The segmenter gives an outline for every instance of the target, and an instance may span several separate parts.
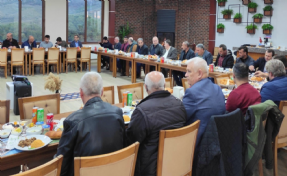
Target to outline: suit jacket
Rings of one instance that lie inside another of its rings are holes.
[[[76,41],[72,41],[70,45],[70,47],[76,47],[75,42]],[[81,49],[82,45],[82,44],[79,40],[78,42],[78,45]]]
[[[213,57],[211,53],[206,50],[205,50],[203,54],[202,58],[205,60],[206,60],[208,66],[209,65],[213,63]],[[196,57],[201,57],[201,56],[198,55],[198,53],[196,53]]]
[[[200,120],[200,125],[197,138],[196,145],[198,145],[208,123],[212,115],[221,115],[225,113],[225,98],[220,87],[218,85],[214,84],[213,84],[211,80],[207,78],[205,78],[196,83],[191,87],[187,89],[183,98],[183,103],[185,107],[187,114],[187,121],[186,125],[192,124],[194,122],[198,120]]]
[[[138,46],[137,45],[137,50],[135,51],[139,53],[138,54],[144,55],[148,55],[148,47],[144,44],[142,47]]]
[[[11,45],[10,46],[10,41],[7,40],[7,39],[3,41],[2,49],[3,48],[5,47],[8,48],[11,46],[15,46],[16,48],[20,48],[18,43],[16,39],[12,39]]]
[[[100,43],[100,44],[102,47],[107,48],[113,50],[112,44],[108,41],[107,43]]]
[[[255,69],[257,68],[262,72],[264,72],[264,68],[265,68],[266,61],[264,57],[259,58],[258,60],[254,61],[254,65],[253,65]]]
[[[118,49],[120,52],[121,48],[121,43],[117,43],[114,45],[114,49]]]
[[[231,53],[230,55],[227,54],[224,58],[222,63],[222,67],[225,68],[233,68],[234,63],[234,59]],[[213,64],[216,66],[218,65],[218,62],[220,55],[219,53],[216,60],[217,61]]]
[[[150,50],[149,51],[151,55],[155,55],[162,56],[163,52],[163,46],[161,44],[157,44],[155,47],[153,44],[150,46]]]
[[[30,48],[29,41],[28,39],[27,41],[23,42],[21,46],[23,48],[26,46],[28,46],[29,49],[36,48],[37,48],[37,44],[35,40],[31,45],[31,46]]]
[[[177,60],[177,50],[173,47],[171,46],[167,55],[167,57],[168,59]],[[167,50],[165,49],[164,48],[163,53],[161,56],[165,55],[165,54]]]
[[[193,50],[191,49],[189,49],[186,55],[186,58],[182,58],[184,57],[185,51],[182,51],[180,56],[179,60],[183,60],[188,59],[188,60],[195,57],[195,54]]]

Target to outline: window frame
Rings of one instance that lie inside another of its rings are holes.
[[[84,15],[85,19],[84,24],[84,42],[81,43],[84,44],[97,44],[101,43],[101,41],[97,42],[87,42],[87,14],[86,16],[87,12],[87,0],[83,0],[85,3],[85,11]],[[72,42],[68,42],[68,27],[69,21],[68,14],[69,16],[68,0],[66,0],[66,40],[69,45]],[[103,21],[104,17],[104,1],[102,0],[98,0],[102,2],[101,5],[101,40],[103,37],[103,32],[104,26],[102,25],[104,25]]]

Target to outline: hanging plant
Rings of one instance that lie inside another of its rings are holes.
[[[264,0],[264,4],[273,4],[273,0]]]
[[[247,32],[247,33],[251,34],[255,34],[255,30],[259,28],[255,25],[253,24],[248,25],[246,26]]]
[[[226,9],[220,12],[223,14],[223,18],[226,19],[231,19],[231,15],[233,14],[233,10],[231,9]]]
[[[273,14],[273,7],[269,5],[267,7],[266,5],[263,9],[265,17],[266,16],[272,16]]]
[[[273,27],[271,24],[264,24],[263,26],[262,24],[263,34],[271,34]]]
[[[234,17],[234,23],[241,23],[242,21],[242,14],[240,13],[236,13]]]
[[[248,5],[248,12],[251,13],[256,13],[258,5],[258,4],[254,2],[250,2]]]
[[[224,30],[225,26],[221,23],[220,22],[217,26],[217,32],[220,33],[224,33]]]
[[[119,26],[118,35],[120,37],[120,41],[123,42],[125,36],[127,36],[133,32],[133,29],[129,26],[129,22],[127,22],[126,25]]]
[[[249,0],[242,0],[243,5],[247,5],[252,1]]]
[[[262,23],[263,14],[257,13],[259,14],[255,14],[253,17],[254,23]]]
[[[218,0],[218,6],[223,7],[224,7],[227,1],[228,0]]]

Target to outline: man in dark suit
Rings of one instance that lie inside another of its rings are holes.
[[[195,57],[195,53],[194,52],[190,47],[190,45],[188,41],[184,41],[182,44],[182,50],[179,60],[184,61],[182,60],[187,60],[191,59]],[[173,76],[175,81],[178,86],[182,86],[182,78],[184,77],[185,73],[178,71],[173,71]]]
[[[268,74],[265,67],[266,63],[272,59],[275,54],[274,50],[270,49],[268,49],[265,53],[265,57],[262,57],[258,59],[255,61],[254,61],[253,65],[250,65],[249,68],[250,71],[256,71],[255,76],[264,77],[268,77]],[[257,69],[259,70],[256,70]]]
[[[165,49],[163,51],[163,55],[161,57],[165,58],[163,59],[168,59],[177,60],[177,50],[175,48],[171,46],[171,42],[168,38],[164,43],[165,43],[164,47]],[[167,73],[169,69],[162,68],[162,71],[165,77],[167,77]]]
[[[193,123],[198,120],[200,120],[200,126],[198,132],[196,143],[196,147],[201,142],[201,138],[210,119],[212,115],[221,115],[225,113],[225,98],[220,87],[216,84],[212,83],[212,81],[208,77],[208,73],[207,64],[205,60],[196,56],[195,58],[191,59],[187,66],[187,70],[186,75],[188,83],[190,86],[190,88],[186,89],[185,94],[183,98],[183,103],[185,107],[187,114],[187,121],[186,125],[189,125]]]
[[[72,48],[73,47],[77,47],[75,48],[80,47],[81,49],[82,45],[82,44],[79,40],[79,36],[78,35],[74,35],[74,41],[71,42],[70,47]]]
[[[137,43],[137,48],[136,52],[138,52],[138,54],[143,55],[148,55],[148,48],[144,43],[142,38],[138,38],[137,42],[138,44]],[[141,65],[142,66],[144,71],[145,71],[145,64],[137,63],[137,78],[140,78]]]
[[[107,36],[103,37],[103,41],[104,42],[100,43],[101,47],[107,48],[111,50],[113,49],[112,45],[109,41],[107,37],[105,37]],[[102,68],[106,66],[106,70],[109,70],[109,64],[108,66],[109,62],[109,57],[105,56],[101,56],[102,58],[101,57],[102,63],[103,63]]]
[[[20,48],[18,43],[16,39],[13,39],[13,35],[12,33],[8,33],[6,36],[6,40],[3,41],[2,49],[3,47],[3,49],[5,48],[9,49],[16,48]],[[13,67],[13,74],[16,74],[16,69],[17,68]],[[8,56],[7,59],[7,61],[11,61],[11,56]]]
[[[153,44],[150,46],[149,51],[150,55],[155,55],[159,56],[159,57],[163,55],[163,47],[160,43],[159,45],[159,41],[158,37],[154,36],[152,40]],[[155,69],[155,67],[154,66],[150,66],[150,71],[154,71]]]
[[[215,63],[213,64],[216,66],[222,67],[225,68],[233,68],[234,63],[234,59],[231,52],[230,54],[227,49],[226,45],[222,44],[219,47],[219,52]]]

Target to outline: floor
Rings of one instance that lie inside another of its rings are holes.
[[[68,74],[64,73],[59,74],[61,79],[63,80],[61,93],[66,93],[79,92],[79,83],[81,78],[85,72],[77,72],[79,73],[72,72],[68,72]],[[110,86],[115,85],[115,103],[118,103],[118,96],[116,86],[121,85],[131,84],[131,77],[120,77],[120,75],[118,72],[117,78],[113,78],[111,72],[104,69],[102,69],[101,75],[103,79],[103,86]],[[28,76],[28,80],[34,84],[34,96],[38,96],[43,95],[50,94],[54,93],[48,90],[44,90],[45,77],[48,75],[43,76],[38,69],[34,76]],[[279,176],[287,176],[287,151],[282,148],[278,154],[278,160]],[[61,101],[60,108],[61,113],[67,112],[74,111],[80,108],[83,102],[79,99],[77,100],[65,101]],[[6,82],[12,81],[10,77],[4,78],[4,70],[0,67],[0,99],[5,101],[6,97]],[[17,121],[21,118],[19,116],[15,116],[11,110],[10,115],[10,121]],[[268,170],[264,168],[264,176],[273,176],[273,170]],[[92,60],[92,66],[91,70],[96,72],[96,60]],[[254,173],[255,176],[259,176],[257,167]],[[143,76],[141,79],[137,79],[137,82],[143,82]],[[144,92],[146,97],[148,95]]]

